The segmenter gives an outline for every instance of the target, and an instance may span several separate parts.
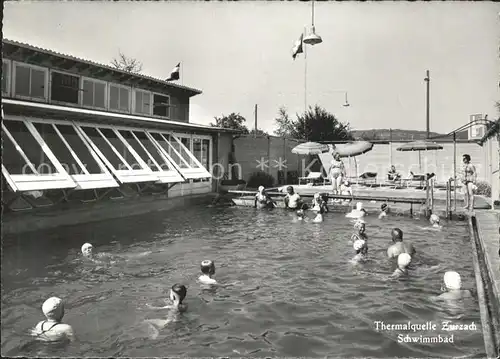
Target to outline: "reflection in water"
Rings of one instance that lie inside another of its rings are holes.
[[[373,322],[401,323],[449,320],[481,323],[476,301],[446,307],[429,299],[438,294],[444,271],[459,270],[465,286],[474,287],[474,276],[464,223],[449,223],[440,231],[426,231],[424,237],[418,228],[426,225],[426,221],[390,216],[383,221],[367,217],[368,261],[354,268],[348,263],[353,254],[352,244],[348,243],[352,233],[352,224],[341,214],[329,213],[322,224],[293,222],[294,216],[284,210],[258,211],[247,208],[202,208],[163,212],[22,235],[20,240],[4,238],[2,270],[2,354],[34,356],[163,356],[167,353],[171,356],[325,356],[334,354],[341,357],[436,356],[484,356],[481,330],[455,333],[455,344],[431,344],[399,343],[397,331],[377,331]],[[63,347],[39,346],[30,343],[26,333],[42,316],[41,309],[42,301],[55,294],[66,301],[65,321],[73,326],[79,340],[78,344]],[[408,277],[400,280],[386,280],[394,269],[394,262],[387,259],[386,249],[391,244],[390,231],[395,226],[401,228],[417,249]],[[152,330],[145,319],[167,319],[167,312],[148,310],[146,303],[163,303],[174,283],[186,284],[189,309],[165,328]],[[217,262],[216,279],[222,286],[206,287],[197,282],[200,262],[206,258]],[[84,242],[92,243],[98,251],[113,254],[114,263],[95,264],[81,259],[80,248]],[[431,336],[434,332],[418,333]]]

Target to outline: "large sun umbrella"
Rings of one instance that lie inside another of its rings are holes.
[[[320,154],[326,151],[328,151],[328,145],[314,142],[307,142],[298,145],[292,149],[292,153],[298,154],[301,155],[315,155]]]
[[[401,146],[397,148],[397,151],[418,151],[419,153],[419,166],[420,170],[422,170],[421,165],[421,151],[436,150],[440,150],[444,148],[440,145],[434,142],[428,141],[420,140],[418,141],[417,141],[406,143]]]
[[[354,157],[365,153],[369,151],[373,148],[373,143],[366,141],[356,141],[351,143],[343,144],[339,144],[335,146],[334,151],[338,153],[342,157]]]

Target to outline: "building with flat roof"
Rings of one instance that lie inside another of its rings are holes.
[[[200,90],[140,74],[123,71],[112,67],[3,38],[2,81],[2,139],[3,145],[2,184],[4,209],[6,213],[24,211],[53,206],[62,202],[75,203],[157,194],[174,197],[213,192],[215,183],[213,176],[223,176],[232,141],[232,134],[237,131],[189,123],[189,98],[202,94]],[[211,172],[215,163],[220,163],[215,174]]]

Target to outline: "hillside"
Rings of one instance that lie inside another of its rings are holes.
[[[413,130],[393,129],[370,129],[368,130],[352,130],[351,132],[356,139],[390,141],[388,140],[392,139],[392,141],[401,141],[424,140],[427,136],[426,131]],[[457,139],[468,139],[468,134],[466,130],[461,132],[457,133]],[[434,132],[430,132],[430,137],[439,136],[443,136],[444,134]]]

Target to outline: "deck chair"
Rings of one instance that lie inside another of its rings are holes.
[[[304,177],[299,177],[299,186],[303,180],[304,182],[305,180],[306,184],[313,182],[312,183],[314,184],[319,182],[320,183],[325,184],[325,181],[322,173],[320,172],[309,172],[308,176]]]
[[[375,172],[364,172],[364,173],[360,175],[358,180],[358,184],[371,187],[377,184],[377,173]]]

